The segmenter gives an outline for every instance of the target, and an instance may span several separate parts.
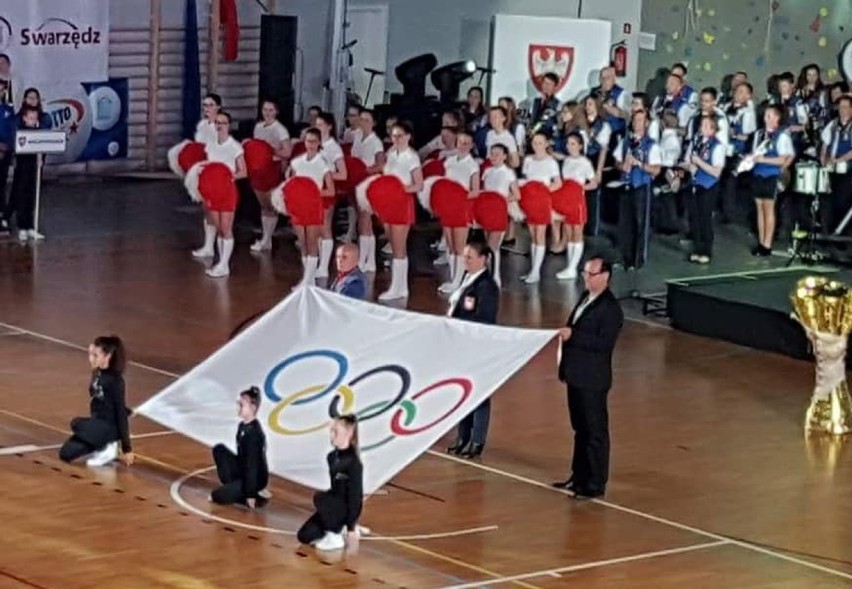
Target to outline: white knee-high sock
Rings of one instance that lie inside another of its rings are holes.
[[[582,260],[584,249],[584,243],[583,241],[575,243],[569,243],[568,247],[572,254],[571,260],[569,263],[569,267],[577,269]]]
[[[319,264],[314,278],[327,278],[329,275],[329,266],[334,247],[334,241],[331,239],[320,239],[319,243],[320,249]]]
[[[540,277],[540,272],[544,259],[546,250],[546,246],[542,245],[534,245],[531,246],[531,267],[530,276],[534,278]]]
[[[318,258],[315,256],[307,256],[303,258],[303,279],[301,285],[308,286],[314,285],[315,276],[317,269]]]
[[[219,238],[218,242],[219,250],[219,260],[218,265],[225,268],[229,268],[229,263],[234,247],[234,238]]]
[[[271,243],[273,234],[277,225],[278,219],[277,215],[273,216],[262,215],[261,219],[262,229],[262,243],[269,244]]]
[[[492,273],[495,280],[498,286],[502,286],[501,276],[500,269],[500,255],[501,257],[500,247],[497,247],[493,252],[493,268]]]
[[[375,258],[376,240],[375,235],[363,235],[359,237],[359,247],[360,251],[359,268],[364,272],[375,272],[376,268],[375,263]]]
[[[193,252],[196,255],[213,256],[214,252],[214,245],[216,242],[218,232],[216,226],[208,223],[205,218],[204,225],[204,241],[203,245],[200,249]]]

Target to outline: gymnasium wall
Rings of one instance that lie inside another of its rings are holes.
[[[663,68],[681,60],[689,65],[689,81],[694,86],[718,85],[725,74],[740,70],[748,72],[758,94],[765,95],[765,81],[773,73],[791,70],[797,75],[803,65],[814,62],[823,66],[823,80],[836,81],[843,77],[838,72],[838,55],[842,47],[852,36],[852,0],[644,0],[642,12],[643,31],[657,34],[655,51],[640,51],[639,86],[643,87]]]

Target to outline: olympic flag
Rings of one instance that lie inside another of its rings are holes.
[[[360,446],[365,469],[365,494],[375,491],[431,446],[526,363],[557,333],[552,331],[496,327],[400,310],[343,297],[311,286],[296,291],[224,347],[138,408],[137,412],[206,445],[233,444],[236,427],[236,400],[238,392],[252,386],[262,387],[263,395],[259,417],[267,435],[267,455],[272,473],[318,490],[330,486],[324,456],[330,449],[328,427],[331,415],[353,412],[359,416]]]

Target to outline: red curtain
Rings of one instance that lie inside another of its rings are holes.
[[[236,4],[236,0],[221,0],[220,7],[220,21],[223,32],[223,59],[226,61],[234,61],[238,58],[239,38],[239,29],[238,14]]]

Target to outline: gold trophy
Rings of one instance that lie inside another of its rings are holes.
[[[801,324],[812,346],[816,362],[816,383],[805,420],[805,431],[842,435],[852,433],[852,402],[846,380],[846,369],[845,365],[848,337],[852,329],[852,292],[845,284],[822,277],[805,277],[798,282],[791,298],[795,311],[791,317]]]

